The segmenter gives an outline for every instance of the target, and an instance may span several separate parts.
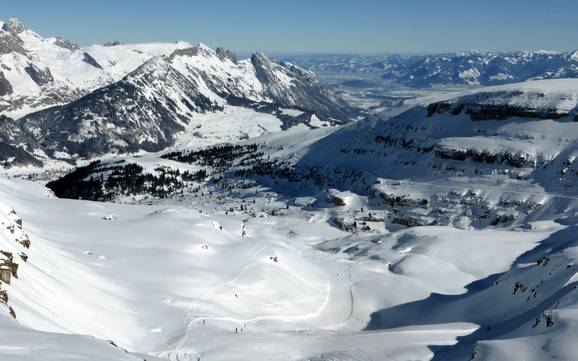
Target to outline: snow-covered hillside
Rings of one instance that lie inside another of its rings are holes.
[[[226,144],[178,144],[167,153],[118,158],[82,168],[49,185],[59,196],[139,204],[129,205],[48,199],[29,202],[45,204],[46,210],[35,207],[28,218],[40,220],[34,213],[55,214],[66,221],[45,220],[40,228],[54,234],[67,233],[56,241],[45,235],[46,242],[58,242],[58,249],[78,255],[81,263],[105,279],[111,279],[131,296],[113,294],[115,309],[133,310],[135,316],[114,316],[127,325],[136,324],[130,331],[114,327],[104,333],[127,349],[174,360],[286,359],[293,360],[429,360],[572,359],[574,348],[566,341],[574,337],[576,277],[575,226],[578,209],[577,171],[574,162],[578,130],[575,119],[578,88],[576,80],[551,80],[488,88],[430,101],[390,119],[369,119],[336,128],[307,129],[302,126]],[[79,328],[72,332],[102,335],[102,330]],[[75,234],[96,226],[81,242]],[[17,195],[22,185],[4,183]],[[89,260],[103,255],[92,267]],[[10,304],[18,315],[18,303]],[[26,203],[16,196],[14,204]],[[162,284],[154,277],[162,273]],[[38,329],[38,320],[29,325]]]
[[[429,359],[433,354],[428,346],[452,346],[458,336],[465,336],[489,324],[498,335],[502,330],[499,322],[515,316],[525,320],[554,312],[539,303],[557,295],[556,291],[572,276],[574,270],[566,267],[567,258],[556,258],[536,245],[562,239],[572,230],[550,221],[536,222],[531,229],[468,231],[442,227],[421,227],[395,232],[347,232],[336,229],[330,221],[336,212],[364,215],[378,210],[365,198],[351,195],[343,208],[302,206],[305,199],[286,200],[262,189],[235,190],[235,194],[218,191],[177,196],[151,205],[127,205],[56,199],[45,188],[29,183],[0,180],[5,225],[21,224],[15,234],[2,230],[2,249],[26,252],[26,263],[18,257],[18,278],[3,286],[19,326],[13,323],[7,306],[0,317],[0,332],[8,335],[9,348],[0,348],[0,356],[32,361],[35,355],[57,352],[50,360],[86,357],[90,360],[119,359],[156,359],[143,353],[172,360],[310,360]],[[482,302],[493,302],[499,297],[502,306],[486,313],[472,313],[470,308]],[[21,228],[31,243],[30,249],[20,248]],[[534,330],[544,333],[553,329],[545,319]],[[399,313],[389,311],[414,306],[418,309]],[[476,296],[472,283],[487,291]],[[452,313],[445,310],[449,301],[455,303]],[[433,307],[439,308],[434,317],[427,311]],[[510,269],[514,261],[525,267]],[[98,339],[81,337],[76,334],[89,334]],[[524,284],[511,295],[517,282]],[[513,323],[525,331],[524,322]],[[538,267],[529,265],[539,259]],[[466,302],[470,296],[479,301]]]
[[[502,224],[522,224],[554,207],[551,211],[558,211],[562,204],[573,202],[578,192],[578,172],[575,164],[578,140],[578,129],[575,120],[578,101],[578,81],[569,79],[533,82],[489,88],[417,106],[391,119],[369,119],[335,129],[320,129],[316,131],[295,131],[282,134],[247,139],[235,147],[214,146],[196,151],[175,147],[164,158],[192,166],[191,171],[203,169],[210,175],[224,173],[238,177],[273,179],[268,185],[284,184],[295,193],[307,193],[307,183],[327,192],[328,188],[359,192],[383,202],[388,210],[386,222],[401,225],[452,225],[462,228],[480,228]],[[166,160],[159,160],[156,164],[166,166]],[[156,155],[143,158],[154,161]]]

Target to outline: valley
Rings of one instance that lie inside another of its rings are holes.
[[[0,29],[1,70],[0,166],[0,360],[171,361],[280,360],[309,361],[392,360],[477,360],[574,360],[577,321],[578,121],[578,79],[574,78],[576,55],[571,52],[464,53],[414,56],[271,58],[259,51],[242,60],[231,51],[183,42],[139,44],[110,43],[83,47],[57,37],[44,38],[13,18]],[[484,67],[469,73],[464,65]],[[512,75],[495,77],[498,70]]]

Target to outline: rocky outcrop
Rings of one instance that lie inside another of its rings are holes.
[[[209,49],[202,45],[197,45],[197,46],[181,49],[177,49],[170,54],[168,58],[169,62],[180,56],[191,57],[197,56],[210,55]]]
[[[0,304],[2,304],[8,309],[8,313],[14,318],[16,318],[16,311],[9,305],[10,298],[8,290],[4,288],[4,284],[11,285],[18,279],[18,271],[21,265],[17,260],[16,255],[18,255],[20,260],[24,263],[28,261],[28,257],[25,251],[30,247],[30,239],[26,232],[24,232],[22,218],[17,215],[15,210],[0,202]]]
[[[520,106],[505,104],[491,104],[469,103],[457,103],[445,101],[432,103],[427,106],[428,115],[431,116],[437,114],[449,113],[453,115],[465,114],[469,115],[471,119],[475,121],[492,120],[505,120],[513,117],[543,119],[559,119],[570,114],[567,112],[561,111],[555,108],[535,108],[524,106]]]
[[[25,69],[25,70],[29,75],[34,82],[40,86],[42,86],[53,83],[54,79],[48,67],[43,70],[33,64],[29,64]]]
[[[9,54],[14,52],[15,53],[24,54],[25,52],[22,40],[18,37],[11,33],[6,31],[0,31],[0,55]]]
[[[298,123],[309,124],[313,114],[330,119],[333,123],[346,121],[350,115],[351,108],[323,88],[313,74],[289,64],[280,64],[261,55],[255,55],[252,63],[236,64],[232,53],[223,50],[215,51],[203,45],[174,51],[170,56],[153,58],[118,82],[96,90],[69,104],[50,108],[28,115],[16,121],[18,138],[5,139],[6,144],[26,145],[27,149],[39,149],[50,157],[63,152],[75,157],[88,158],[112,152],[158,151],[174,144],[175,140],[195,114],[222,110],[222,105],[214,99],[219,97],[233,105],[248,107],[260,112],[275,114],[283,123],[283,130]],[[53,81],[50,72],[31,65],[27,69],[30,76],[41,86]],[[286,115],[279,107],[290,107],[304,110],[300,115]],[[246,66],[254,65],[261,84],[257,83],[255,76]],[[224,68],[216,70],[215,66]]]
[[[90,55],[88,53],[84,52],[83,55],[83,62],[84,62],[95,67],[99,69],[103,69],[101,65]]]
[[[109,41],[111,42],[107,42],[103,44],[106,47],[112,47],[117,46],[123,44],[119,41]]]
[[[0,71],[0,96],[3,96],[12,94],[13,90],[11,83],[7,80],[3,72]]]
[[[54,42],[54,44],[62,48],[67,49],[71,51],[79,50],[80,49],[79,46],[75,43],[71,41],[58,37],[57,37]]]
[[[348,122],[358,113],[321,85],[314,74],[291,64],[278,62],[256,53],[251,60],[238,60],[233,52],[220,48],[214,50],[202,44],[184,49],[182,44],[153,44],[149,50],[122,46],[117,41],[105,45],[118,47],[111,58],[110,51],[96,45],[80,51],[77,45],[60,38],[43,39],[31,32],[27,32],[25,25],[13,19],[6,23],[0,33],[0,53],[11,54],[2,59],[0,74],[0,111],[19,119],[10,121],[0,120],[0,145],[3,151],[0,161],[3,166],[41,163],[32,161],[32,153],[73,162],[79,158],[88,158],[112,152],[158,151],[172,145],[195,114],[221,110],[225,104],[250,108],[258,112],[272,114],[282,122],[282,130],[298,124],[306,124],[312,127]],[[85,81],[82,76],[67,76],[76,70],[91,74]],[[143,65],[120,78],[131,66],[123,63]],[[58,54],[58,61],[45,56],[49,51]],[[160,53],[164,55],[146,60],[148,56]],[[291,108],[293,112],[286,112],[284,108]],[[35,113],[29,109],[41,109]],[[109,84],[99,88],[99,84]]]
[[[15,18],[9,18],[7,22],[2,26],[2,30],[9,32],[15,35],[16,35],[23,32],[27,30],[26,26],[19,20]]]
[[[222,60],[228,59],[234,63],[237,63],[237,58],[234,52],[230,51],[231,50],[226,50],[220,47],[219,47],[215,49],[217,56]]]

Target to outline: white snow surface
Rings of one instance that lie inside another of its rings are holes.
[[[0,316],[0,334],[10,335],[8,347],[0,347],[0,356],[32,361],[37,354],[49,354],[58,344],[55,360],[86,356],[88,360],[132,360],[132,354],[123,354],[102,340],[109,340],[131,352],[145,353],[171,359],[195,360],[197,356],[207,360],[271,360],[302,359],[319,355],[348,355],[353,358],[386,356],[395,359],[429,359],[431,352],[426,345],[452,345],[456,336],[469,334],[479,327],[475,323],[467,322],[406,326],[390,329],[363,331],[372,321],[371,314],[379,310],[420,300],[433,293],[452,295],[464,294],[466,285],[495,273],[507,271],[517,257],[560,228],[551,227],[533,232],[489,231],[468,232],[444,227],[424,227],[384,236],[352,238],[307,212],[296,210],[281,217],[253,218],[243,214],[223,214],[208,198],[187,208],[180,205],[139,206],[56,199],[42,186],[20,181],[0,180],[2,222],[7,225],[19,216],[23,221],[22,231],[32,240],[30,249],[23,249],[13,242],[14,234],[1,230],[1,249],[28,254],[28,261],[20,264],[17,278],[9,285],[1,285],[9,294],[9,304],[16,312],[18,324]],[[326,247],[348,247],[352,244],[371,245],[366,256],[347,257],[322,251]],[[247,224],[247,237],[241,237],[241,223]],[[259,198],[256,207],[269,199]],[[73,335],[92,335],[96,339]],[[9,216],[14,208],[18,216]]]

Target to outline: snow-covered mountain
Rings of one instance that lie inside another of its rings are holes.
[[[402,84],[414,87],[429,87],[449,85],[455,85],[484,86],[543,79],[572,78],[578,77],[578,52],[525,51],[507,54],[478,52],[465,52],[434,56],[427,56],[405,69],[399,77],[396,73],[391,74],[385,73],[385,77],[397,77]]]
[[[0,32],[0,110],[2,114],[17,118],[33,111],[56,105],[67,103],[76,99],[92,90],[120,79],[154,56],[167,55],[178,49],[190,47],[189,43],[181,42],[170,44],[148,44],[126,45],[118,44],[113,46],[93,45],[82,49],[72,42],[56,37],[44,38],[31,30],[16,19],[11,19],[2,25]]]
[[[244,60],[223,49],[185,43],[126,45],[116,42],[82,48],[62,39],[40,37],[13,18],[0,27],[0,59],[0,168],[0,196],[0,360],[168,361],[323,361],[415,360],[426,361],[575,360],[576,351],[578,292],[578,79],[551,79],[448,92],[427,92],[385,116],[363,117],[320,83],[313,72],[257,53]],[[412,87],[480,85],[531,79],[574,77],[576,54],[543,52],[506,54],[472,52],[437,56],[333,57],[306,60],[310,67],[340,72],[376,73]]]
[[[268,139],[249,139],[239,148],[214,147],[199,151],[181,150],[168,154],[163,158],[195,164],[191,171],[204,167],[208,174],[230,173],[251,177],[271,177],[291,188],[294,184],[299,189],[311,181],[319,189],[331,188],[351,190],[380,199],[391,212],[386,222],[393,224],[419,225],[436,224],[481,228],[496,224],[521,222],[529,215],[545,206],[542,198],[552,193],[571,199],[578,190],[578,174],[574,159],[578,153],[578,129],[575,121],[578,108],[578,79],[559,79],[501,86],[469,91],[447,99],[441,99],[417,106],[391,119],[367,119],[336,129],[324,129],[294,138],[291,133]],[[534,194],[526,199],[497,207],[477,190],[470,195],[481,206],[473,211],[468,205],[454,206],[452,212],[440,213],[439,208],[452,208],[452,197],[439,199],[431,195],[438,190],[475,188],[477,184],[482,190]],[[88,169],[96,180],[107,166],[106,164]],[[81,184],[76,184],[74,188],[86,195]],[[82,195],[71,193],[69,197],[76,198]],[[80,173],[85,180],[88,173]]]
[[[83,166],[48,185],[54,193],[40,185],[12,180],[0,180],[1,218],[7,229],[0,231],[0,249],[12,252],[18,278],[2,286],[9,298],[0,309],[0,333],[23,335],[9,341],[27,350],[32,343],[40,350],[60,349],[56,361],[81,354],[71,336],[98,360],[99,354],[122,361],[137,358],[179,360],[424,360],[573,360],[576,331],[576,216],[578,212],[578,124],[575,120],[578,103],[578,80],[560,79],[499,86],[431,99],[389,119],[367,119],[338,127],[292,127],[283,132],[193,147],[178,143],[168,151],[117,157]],[[89,279],[91,286],[87,292],[74,292]],[[13,348],[0,348],[0,356],[9,355]],[[33,355],[23,351],[20,359],[28,361]],[[81,337],[76,334],[94,335],[97,339]],[[20,242],[30,240],[30,249]]]
[[[322,86],[313,74],[288,63],[279,63],[258,52],[249,59],[237,60],[233,53],[219,48],[214,50],[202,44],[193,47],[185,43],[128,45],[112,43],[105,46],[93,46],[82,49],[56,38],[44,39],[13,18],[3,26],[2,34],[8,39],[3,64],[6,91],[3,97],[6,106],[4,114],[23,114],[15,120],[4,119],[1,124],[3,131],[0,137],[3,145],[11,150],[0,156],[5,165],[39,164],[30,157],[66,159],[88,158],[109,153],[120,153],[140,151],[159,151],[175,143],[198,117],[207,112],[222,112],[228,106],[246,107],[257,113],[273,114],[282,129],[299,124],[314,126],[345,123],[355,118],[358,113]],[[34,108],[44,108],[49,108],[24,115]],[[265,124],[260,124],[267,131],[271,131]]]
[[[542,51],[526,51],[506,53],[475,51],[425,55],[348,56],[341,55],[329,56],[284,56],[280,58],[300,65],[317,72],[375,74],[381,76],[386,80],[395,82],[401,85],[413,88],[448,87],[465,86],[486,86],[521,82],[531,80],[569,78],[578,78],[578,51],[566,52]]]

